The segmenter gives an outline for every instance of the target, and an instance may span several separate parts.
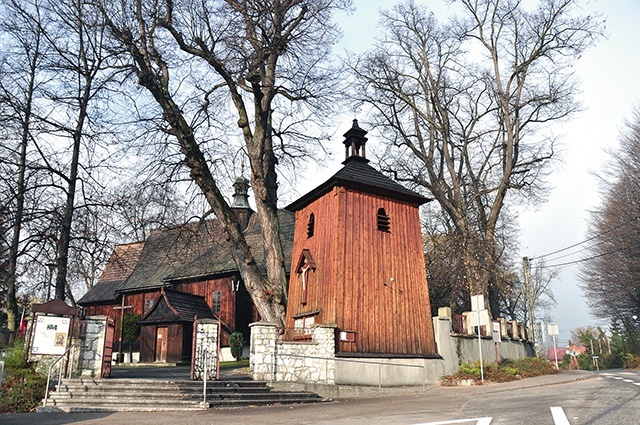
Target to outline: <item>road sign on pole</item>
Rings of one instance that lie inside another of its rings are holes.
[[[471,302],[472,308],[476,313],[477,320],[478,340],[479,357],[480,361],[481,377],[481,382],[485,381],[484,380],[483,359],[482,353],[481,330],[481,323],[480,314],[481,310],[484,310],[484,297],[481,293],[481,295],[475,295],[471,296]]]
[[[550,324],[549,326],[548,324],[548,334],[552,336],[553,340],[554,348],[554,352],[555,366],[557,370],[558,368],[557,348],[556,343],[556,336],[559,335],[559,330],[558,325],[554,324]]]

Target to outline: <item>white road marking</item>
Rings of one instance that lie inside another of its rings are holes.
[[[640,386],[640,383],[636,382],[635,382],[632,384],[639,386]]]
[[[623,379],[623,382],[631,383],[635,382],[633,380],[629,379]]]
[[[562,408],[560,407],[550,407],[552,415],[554,422],[555,425],[570,425],[570,424]]]
[[[618,376],[613,376],[613,379],[620,380],[624,379],[623,378]]]
[[[416,425],[437,425],[460,424],[471,423],[474,425],[491,425],[492,417],[484,417],[482,418],[478,418],[462,419],[446,421],[432,422],[427,423],[415,424]]]

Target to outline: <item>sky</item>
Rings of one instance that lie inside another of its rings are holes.
[[[553,128],[553,134],[560,137],[563,162],[554,169],[551,179],[552,190],[546,203],[519,209],[519,217],[521,250],[514,258],[542,256],[584,241],[590,212],[598,206],[600,198],[596,176],[604,170],[608,149],[616,147],[626,119],[630,119],[634,106],[640,106],[640,32],[637,27],[640,20],[640,3],[636,0],[597,0],[584,5],[586,14],[598,11],[606,20],[606,30],[608,37],[582,55],[573,68],[581,83],[581,93],[577,95],[584,109],[572,119]],[[559,326],[558,345],[566,344],[573,329],[590,325],[608,326],[607,322],[600,322],[590,314],[576,275],[578,267],[574,265],[562,268],[552,287],[557,303],[551,314],[554,323]],[[378,32],[378,8],[390,8],[396,1],[372,0],[354,0],[354,13],[337,16],[345,37],[337,48],[358,52],[368,50]],[[336,143],[334,159],[317,172],[319,181],[309,180],[300,188],[303,193],[330,176],[340,168],[342,145]],[[415,0],[425,2],[438,18],[447,13],[444,0]],[[335,138],[341,140],[341,136],[350,126],[352,115],[337,127]],[[564,258],[560,262],[568,262],[581,258],[577,255]]]

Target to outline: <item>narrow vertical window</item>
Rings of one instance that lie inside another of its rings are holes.
[[[213,313],[220,313],[221,311],[221,303],[222,299],[221,295],[221,291],[214,291],[212,294],[212,301],[211,308]]]
[[[314,213],[311,213],[309,217],[309,219],[307,229],[307,237],[309,238],[313,237],[315,228],[315,217]]]
[[[150,311],[154,304],[154,298],[146,298],[144,302],[144,313],[146,313]]]
[[[385,232],[390,232],[390,219],[386,212],[384,208],[379,208],[377,214],[377,227],[378,231]]]

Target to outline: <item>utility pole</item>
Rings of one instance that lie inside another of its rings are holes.
[[[527,320],[527,324],[530,330],[531,334],[531,340],[534,344],[535,348],[537,345],[536,332],[535,327],[534,298],[533,289],[531,284],[531,280],[530,263],[528,257],[523,257],[523,267],[525,291],[525,316]]]

